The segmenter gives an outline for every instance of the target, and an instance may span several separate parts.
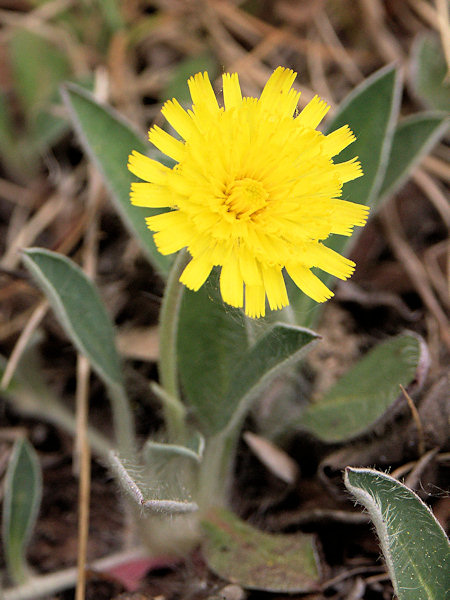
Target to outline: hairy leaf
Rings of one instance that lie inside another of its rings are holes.
[[[10,458],[6,475],[3,508],[3,519],[2,528],[3,546],[9,573],[13,580],[18,584],[24,582],[29,576],[25,555],[27,545],[34,528],[42,496],[42,477],[41,470],[37,456],[33,448],[25,438],[21,438],[16,441]]]
[[[395,592],[399,600],[443,600],[450,589],[450,546],[445,534],[431,512],[418,496],[398,481],[388,475],[369,469],[347,467],[345,474],[345,486],[368,511],[375,525],[394,587]]]
[[[296,423],[324,441],[332,443],[347,440],[362,434],[370,429],[383,415],[396,400],[400,393],[399,385],[408,386],[416,376],[419,366],[426,362],[425,349],[418,338],[412,335],[403,335],[389,340],[375,347],[341,378],[321,399],[309,406]]]

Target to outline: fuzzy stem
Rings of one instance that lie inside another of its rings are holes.
[[[179,392],[177,366],[177,333],[180,308],[184,286],[178,280],[188,261],[187,251],[180,251],[169,274],[165,292],[162,303],[159,320],[160,334],[160,348],[159,371],[161,385],[172,402],[165,402],[163,406],[169,441],[182,441],[185,435],[184,408],[179,397]]]
[[[108,391],[111,398],[111,403],[113,414],[113,420],[116,439],[118,449],[121,456],[130,458],[134,455],[136,450],[135,445],[135,436],[132,412],[123,385],[115,383],[108,384]]]
[[[235,431],[221,431],[220,433],[210,438],[206,445],[202,466],[200,472],[199,495],[199,501],[200,511],[205,510],[212,506],[217,507],[224,507],[228,506],[233,471],[235,450],[239,433]]]

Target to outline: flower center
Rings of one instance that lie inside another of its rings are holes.
[[[269,195],[260,182],[250,178],[244,178],[239,180],[234,181],[227,189],[225,202],[229,212],[234,214],[237,219],[247,219],[251,217],[266,206]]]

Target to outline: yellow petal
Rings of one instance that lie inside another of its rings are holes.
[[[363,173],[360,163],[355,156],[354,158],[348,161],[341,163],[335,164],[335,172],[340,179],[341,183],[344,183],[355,179],[361,177]]]
[[[252,318],[259,318],[265,316],[265,291],[263,285],[245,285],[245,314]]]
[[[224,104],[227,111],[238,106],[242,103],[242,95],[239,83],[238,75],[236,73],[230,74],[226,73],[222,75],[223,84],[223,88]]]
[[[243,307],[243,279],[239,267],[239,262],[234,252],[232,252],[222,267],[220,278],[220,289],[223,300],[232,306],[237,307]]]
[[[313,245],[311,244],[308,256],[313,261],[313,265],[330,274],[340,279],[346,280],[353,272],[355,267],[354,262],[320,243],[316,243]]]
[[[330,107],[328,104],[317,96],[315,96],[304,108],[296,118],[295,122],[299,125],[309,128],[315,129],[323,119]]]
[[[161,152],[179,162],[181,161],[185,153],[185,148],[184,143],[178,140],[157,126],[153,126],[149,131],[148,135],[149,141],[155,145]]]
[[[273,310],[280,309],[283,307],[288,305],[289,303],[284,280],[281,269],[277,267],[267,267],[263,266],[262,270],[264,286],[267,296],[270,308]]]
[[[239,260],[240,270],[242,274],[244,281],[246,285],[255,285],[260,286],[262,283],[262,279],[258,263],[254,255],[249,250],[246,245],[242,245],[239,249]]]
[[[154,208],[161,208],[170,206],[174,199],[168,192],[168,188],[151,183],[143,183],[137,182],[131,184],[131,190],[130,195],[131,203],[136,206]]]
[[[208,277],[212,269],[213,265],[208,256],[205,254],[201,256],[194,258],[189,262],[180,277],[180,282],[190,289],[196,291],[201,287]]]
[[[296,73],[290,69],[286,69],[282,67],[278,67],[271,76],[267,82],[262,92],[258,102],[259,106],[265,110],[288,116],[292,116],[293,109],[297,103],[299,94],[294,91],[290,94],[290,90],[296,77]],[[295,98],[295,105],[292,106]]]
[[[322,142],[322,148],[324,153],[331,158],[332,157],[337,155],[356,139],[353,133],[347,125],[342,127],[323,137]]]
[[[370,210],[367,206],[339,199],[333,201],[334,207],[330,221],[331,225],[331,232],[342,235],[351,235],[355,226],[362,226],[366,223]]]
[[[159,252],[164,255],[168,255],[178,251],[188,246],[189,243],[195,233],[192,228],[187,222],[182,224],[178,224],[176,228],[166,229],[160,231],[154,234],[153,237],[155,244]]]
[[[160,184],[164,183],[168,174],[170,173],[170,169],[156,161],[136,151],[133,151],[128,158],[128,170],[139,178],[149,182]]]
[[[166,102],[162,107],[161,111],[165,118],[180,135],[183,139],[187,140],[194,132],[196,128],[191,116],[183,109],[176,99],[173,99]]]
[[[218,103],[209,79],[208,72],[198,73],[188,80],[188,84],[192,100],[194,106],[205,106],[212,112],[218,112],[219,108]]]
[[[317,302],[323,302],[334,295],[317,276],[316,276],[306,267],[300,264],[286,266],[286,269],[289,275],[297,286],[307,295]]]

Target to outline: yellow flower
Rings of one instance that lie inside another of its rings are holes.
[[[132,183],[131,200],[134,205],[155,208],[168,207],[168,211],[146,219],[158,250],[165,255],[187,248],[192,257],[179,280],[192,290],[198,290],[206,280],[214,266],[221,266],[220,289],[223,300],[234,307],[243,307],[245,294],[245,313],[251,317],[264,316],[266,295],[271,309],[279,309],[289,304],[283,273],[284,269],[302,291],[320,303],[334,295],[310,269],[316,267],[341,279],[349,278],[354,269],[354,263],[320,243],[331,234],[351,235],[353,227],[365,225],[368,207],[340,199],[343,184],[363,175],[358,159],[336,164],[331,159],[356,139],[347,125],[325,136],[316,129],[330,107],[316,96],[295,116],[299,95],[292,87],[296,73],[279,66],[268,80],[259,99],[242,96],[237,74],[223,74],[224,109],[219,106],[207,74],[199,73],[189,79],[188,83],[193,103],[192,110],[185,111],[174,98],[163,105],[162,114],[183,139],[177,139],[156,126],[149,130],[149,141],[178,163],[171,169],[135,151],[129,157],[128,170],[147,183]]]

